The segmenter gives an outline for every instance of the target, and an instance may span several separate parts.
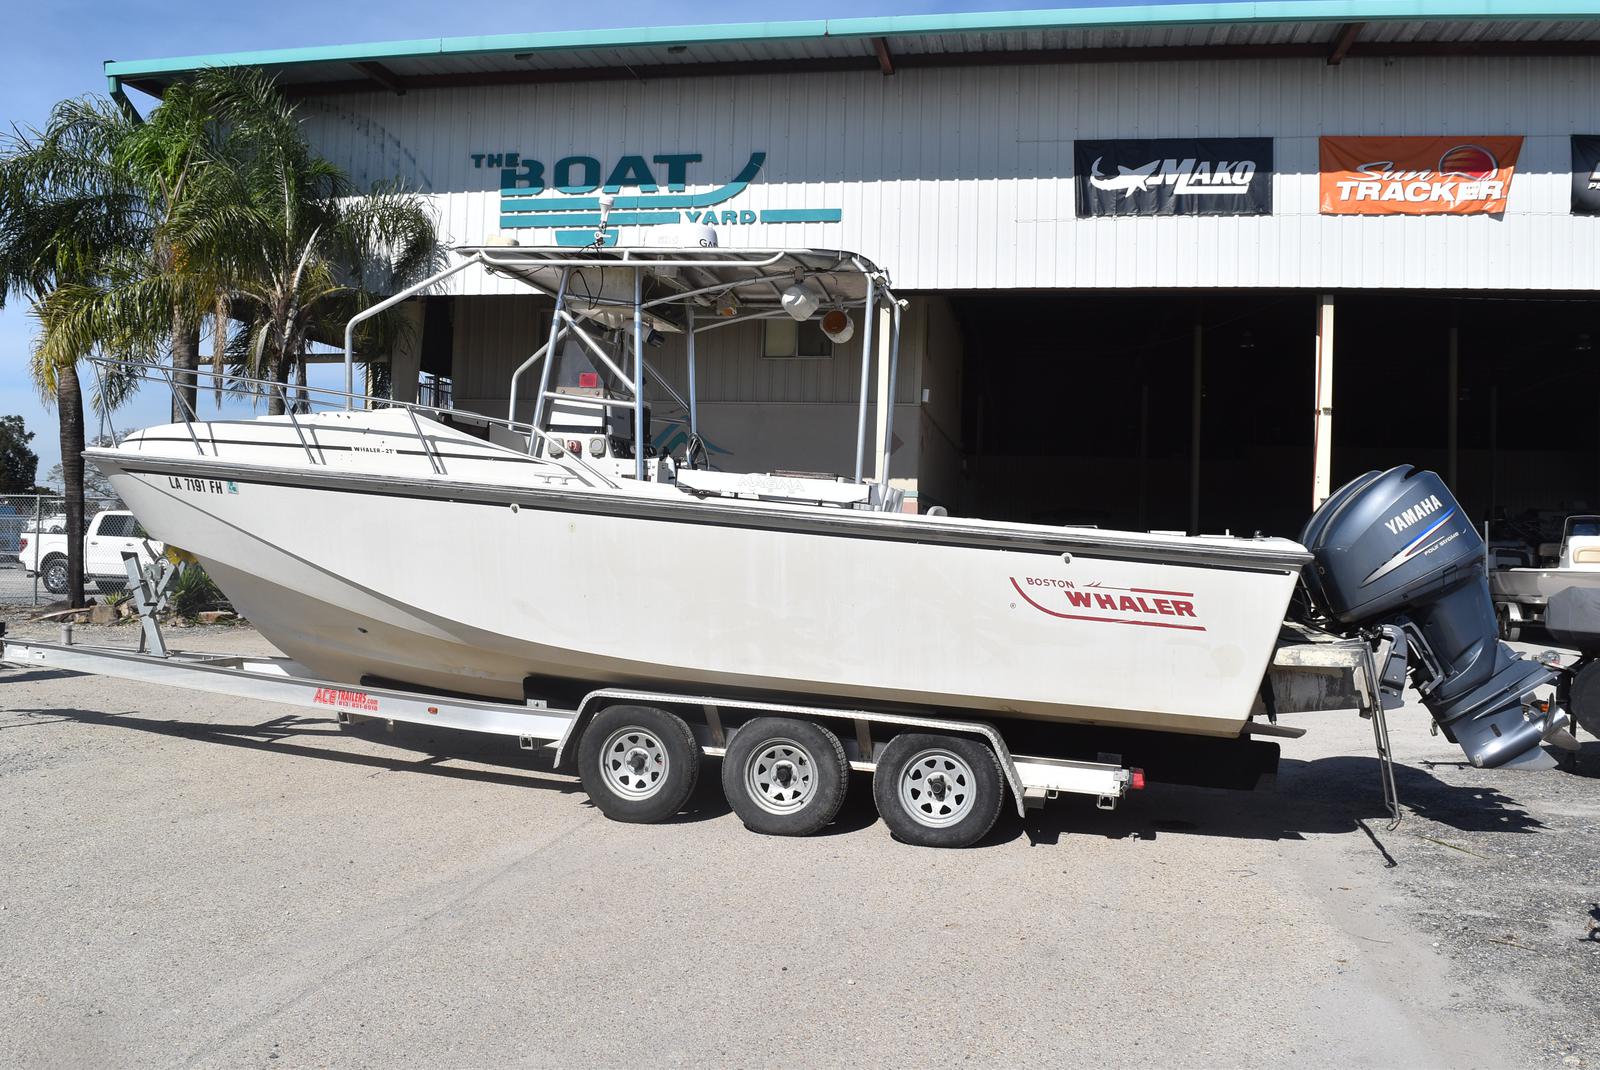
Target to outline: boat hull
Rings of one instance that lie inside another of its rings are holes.
[[[798,695],[808,701],[913,706],[1227,736],[1239,734],[1256,695],[1298,574],[1298,557],[1281,549],[1240,555],[1201,540],[1174,540],[1166,552],[1104,532],[1064,539],[1062,530],[856,513],[700,503],[683,494],[574,492],[569,486],[505,485],[422,476],[378,477],[351,469],[299,469],[121,448],[91,454],[153,535],[197,555],[245,616],[275,645],[322,677],[354,684],[368,678],[503,698],[538,694],[540,679],[698,691]]]

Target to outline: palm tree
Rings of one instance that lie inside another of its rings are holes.
[[[428,273],[439,256],[433,221],[419,199],[396,186],[382,186],[361,197],[342,171],[313,153],[300,130],[298,112],[259,71],[233,70],[202,71],[193,82],[174,87],[149,121],[117,145],[116,164],[142,192],[151,240],[143,255],[121,258],[93,278],[55,290],[42,305],[46,349],[64,353],[99,344],[122,356],[168,349],[182,388],[174,419],[193,412],[200,329],[209,315],[213,330],[212,371],[220,378],[226,363],[245,375],[286,385],[269,393],[269,413],[283,413],[293,373],[304,383],[304,362],[312,342],[339,339],[348,317]],[[397,315],[364,324],[364,346],[392,338]]]
[[[231,165],[222,179],[205,187],[215,200],[175,219],[174,239],[214,254],[221,277],[220,305],[241,324],[231,343],[232,364],[251,377],[287,385],[296,374],[303,385],[310,344],[339,340],[349,319],[390,293],[418,281],[436,267],[439,251],[434,220],[418,197],[396,184],[382,184],[361,195],[342,171],[314,154],[301,133],[297,111],[259,72],[206,86],[231,137],[226,144]],[[365,322],[357,342],[366,348],[392,340],[400,317],[392,315]],[[269,413],[283,413],[289,390],[277,389],[268,396]],[[224,355],[218,350],[212,361],[219,366]]]
[[[37,313],[61,288],[96,284],[111,263],[137,254],[149,239],[141,196],[114,163],[115,150],[133,126],[131,118],[108,100],[87,98],[57,104],[43,131],[15,128],[0,137],[0,308],[8,298],[24,298]],[[69,605],[83,606],[83,481],[84,413],[77,364],[92,348],[63,349],[34,346],[31,373],[43,396],[58,408],[68,536]]]

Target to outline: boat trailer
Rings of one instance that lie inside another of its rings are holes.
[[[59,642],[9,639],[0,623],[0,663],[29,668],[48,668],[158,684],[321,711],[347,726],[376,721],[425,725],[515,738],[522,750],[550,749],[557,767],[571,757],[586,725],[603,710],[615,706],[648,706],[682,715],[703,757],[723,758],[740,723],[755,717],[800,717],[836,728],[851,771],[875,772],[889,736],[911,729],[972,740],[993,753],[1020,816],[1064,794],[1091,796],[1100,810],[1113,810],[1129,791],[1145,787],[1143,770],[1123,765],[1119,755],[1101,754],[1096,762],[1012,752],[1000,728],[985,722],[886,710],[837,707],[619,687],[594,688],[567,709],[538,698],[519,703],[422,692],[374,684],[353,685],[317,679],[290,658],[177,651],[168,646],[157,618],[179,566],[164,557],[145,570],[132,553],[123,555],[141,632],[137,650],[76,642],[72,624],[62,624]],[[1244,736],[1298,738],[1306,729],[1277,724],[1278,714],[1357,710],[1373,723],[1384,801],[1394,828],[1401,821],[1385,719],[1386,695],[1399,692],[1383,685],[1394,676],[1392,650],[1357,639],[1332,639],[1301,635],[1280,643]]]

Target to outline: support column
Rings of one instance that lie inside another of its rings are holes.
[[[1458,446],[1460,385],[1459,378],[1459,327],[1452,323],[1448,333],[1447,414],[1447,462],[1446,483],[1453,493],[1459,494],[1458,482]]]
[[[1190,474],[1188,530],[1191,535],[1200,534],[1199,516],[1200,500],[1202,427],[1203,405],[1203,331],[1200,308],[1197,308],[1192,332],[1192,377]]]
[[[877,396],[879,400],[875,417],[875,436],[876,446],[874,462],[875,481],[888,485],[889,447],[886,439],[889,423],[889,407],[893,402],[890,393],[891,363],[890,358],[891,322],[889,309],[884,308],[877,311],[878,323],[874,334],[877,339]]]
[[[1315,355],[1315,359],[1313,508],[1319,507],[1331,493],[1331,455],[1333,440],[1334,336],[1334,296],[1330,294],[1319,295]]]
[[[405,325],[399,333],[391,353],[390,364],[390,399],[415,404],[417,397],[426,306],[421,298],[415,298],[403,302],[398,311],[398,316]]]

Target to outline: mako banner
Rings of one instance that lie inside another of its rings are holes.
[[[1200,215],[1271,215],[1272,145],[1271,138],[1213,138],[1209,139],[1160,139],[1076,140],[1075,147],[1077,213],[1080,217]]]
[[[1574,135],[1571,140],[1572,164],[1572,197],[1571,210],[1573,214],[1600,215],[1600,135]]]
[[[1320,139],[1320,212],[1334,215],[1503,214],[1523,136],[1486,136],[1482,137],[1324,137]]]

